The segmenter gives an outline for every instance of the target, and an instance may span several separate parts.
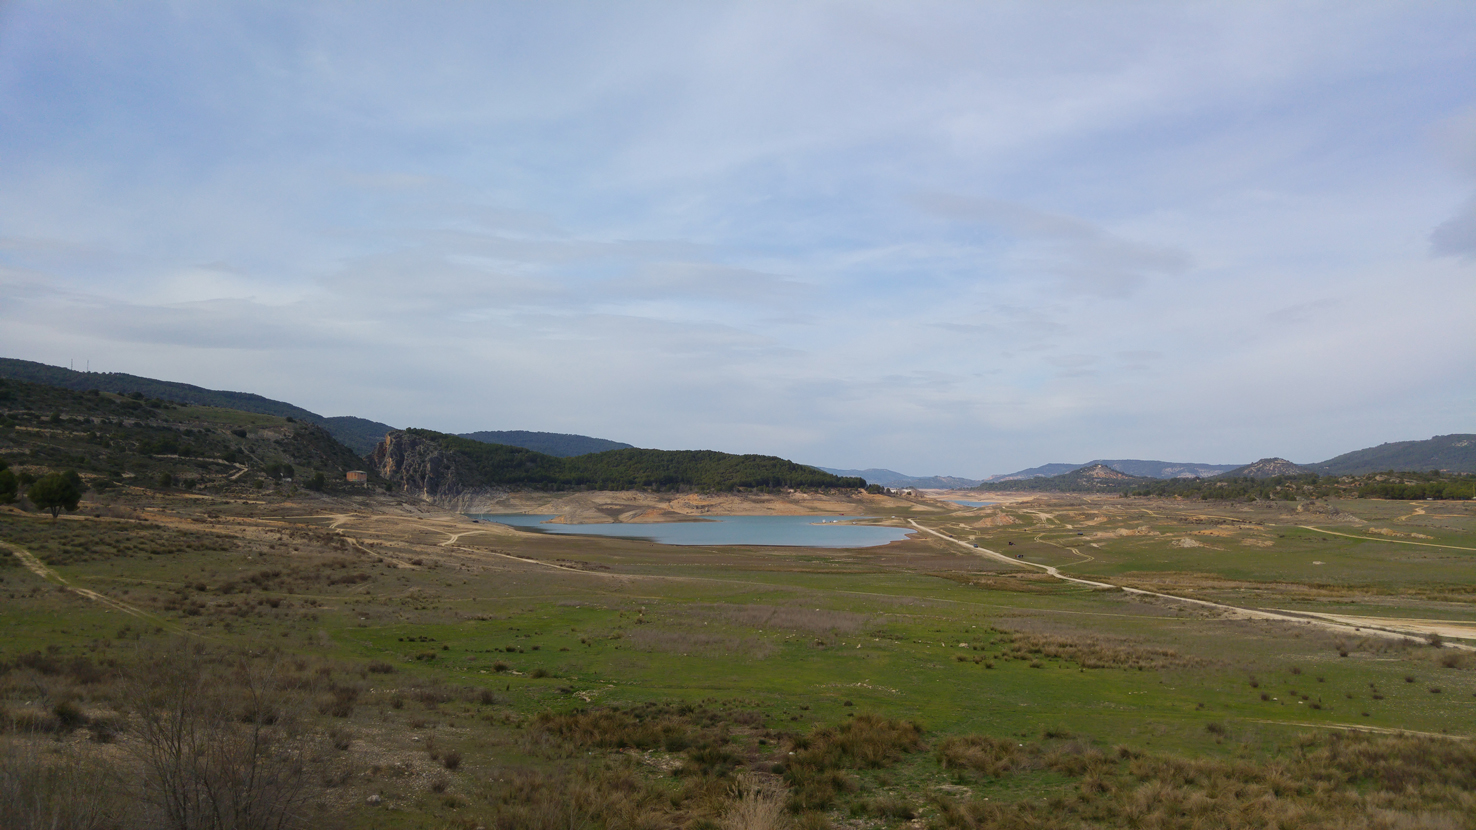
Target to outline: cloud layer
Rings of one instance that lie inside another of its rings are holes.
[[[648,446],[773,453],[828,466],[981,476],[1050,461],[1122,456],[1233,463],[1275,454],[1309,462],[1371,444],[1476,428],[1476,213],[1476,11],[1459,4],[1238,4],[1227,6],[799,3],[469,4],[422,7],[7,4],[0,20],[0,354],[258,392],[319,411],[447,430],[526,429],[579,432]]]

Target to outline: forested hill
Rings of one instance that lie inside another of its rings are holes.
[[[38,477],[53,472],[76,471],[86,487],[99,491],[124,485],[140,488],[187,490],[239,498],[251,493],[253,498],[290,481],[317,489],[342,488],[346,472],[365,469],[363,460],[317,425],[298,419],[213,407],[182,405],[136,393],[124,395],[95,390],[79,392],[50,385],[0,378],[0,461],[8,462],[20,476]]]
[[[1304,465],[1312,470],[1325,475],[1353,475],[1389,471],[1420,471],[1439,470],[1449,472],[1476,473],[1476,434],[1451,434],[1420,441],[1406,441],[1389,443],[1344,454],[1317,464]]]
[[[629,448],[563,458],[508,445],[492,444],[427,430],[413,429],[391,432],[370,457],[370,462],[381,475],[408,490],[431,497],[456,495],[480,489],[708,491],[785,489],[865,488],[864,479],[836,476],[780,458],[760,455],[735,455],[713,451],[668,451]]]
[[[632,449],[634,445],[581,435],[518,430],[507,431],[483,431],[459,434],[460,437],[491,444],[503,444],[532,450],[557,457],[568,457],[619,449]]]
[[[81,392],[97,390],[125,395],[137,393],[147,398],[197,406],[207,406],[294,419],[322,426],[336,439],[361,455],[370,451],[392,427],[365,419],[351,416],[325,417],[292,404],[249,393],[208,389],[184,383],[166,381],[123,373],[82,372],[35,362],[9,358],[0,358],[0,377],[31,382]]]

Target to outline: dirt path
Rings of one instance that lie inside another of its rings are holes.
[[[1433,619],[1378,617],[1310,612],[1285,611],[1289,613],[1331,621],[1366,629],[1378,629],[1410,636],[1425,637],[1431,634],[1466,639],[1476,639],[1476,622],[1453,620],[1437,620]]]
[[[486,534],[490,532],[486,530],[473,530],[457,533],[449,533],[449,538],[445,541],[440,543],[441,547],[451,546],[464,536]]]
[[[1249,722],[1273,725],[1328,729],[1356,732],[1363,732],[1386,735],[1432,737],[1463,741],[1471,740],[1470,737],[1440,733],[1426,732],[1358,724],[1341,724],[1281,721],[1262,719],[1249,719]]]
[[[1298,526],[1298,527],[1320,533],[1368,541],[1385,542],[1423,546],[1476,552],[1476,548],[1439,544],[1435,543],[1419,542],[1401,539],[1394,537],[1370,537],[1338,532],[1310,526]]]
[[[973,553],[1015,565],[1037,569],[1064,581],[1099,588],[1120,590],[1130,594],[1155,597],[1217,610],[1234,618],[1276,621],[1311,625],[1335,632],[1361,636],[1378,636],[1393,639],[1408,639],[1408,633],[1337,621],[1324,615],[1303,614],[1299,612],[1280,612],[1246,608],[1208,601],[1066,576],[1054,567],[1013,558],[948,536],[909,520],[918,529],[960,546]],[[1448,643],[1447,647],[1476,652],[1476,646]]]
[[[8,550],[16,556],[28,570],[44,580],[65,588],[78,595],[133,617],[178,631],[184,631],[172,623],[134,606],[89,589],[74,586],[57,572],[44,564],[41,560],[25,549],[8,543],[0,542],[0,547]]]

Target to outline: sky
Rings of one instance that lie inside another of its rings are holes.
[[[518,429],[586,434],[647,447],[771,454],[830,467],[981,477],[1044,463],[1113,457],[1239,464],[1274,455],[1309,464],[1358,448],[1476,428],[1476,4],[1455,2],[856,2],[112,3],[0,1],[0,355],[258,393],[315,411],[451,432]]]

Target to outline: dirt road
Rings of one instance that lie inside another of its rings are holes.
[[[25,549],[8,543],[0,542],[0,548],[8,550],[18,558],[26,568],[44,580],[60,586],[78,595],[123,613],[151,623],[178,631],[182,629],[170,622],[131,605],[92,590],[71,585],[67,580],[54,570],[45,565],[41,560]]]
[[[1286,611],[1271,611],[1247,608],[1067,576],[1054,567],[1013,558],[957,539],[909,520],[917,529],[964,548],[972,553],[1011,564],[1036,569],[1063,581],[1099,588],[1120,590],[1126,593],[1160,598],[1217,610],[1233,618],[1277,621],[1316,626],[1327,630],[1359,636],[1376,636],[1392,639],[1407,639],[1414,633],[1422,633],[1414,626],[1406,625],[1404,631],[1394,627],[1381,627],[1378,618],[1356,618],[1358,622],[1344,621],[1335,616]],[[1447,647],[1476,652],[1476,646],[1447,642]],[[1476,637],[1476,630],[1467,630],[1463,633],[1440,634],[1444,636]],[[1434,623],[1440,621],[1398,621],[1402,623]]]

